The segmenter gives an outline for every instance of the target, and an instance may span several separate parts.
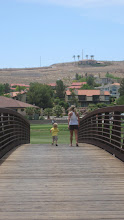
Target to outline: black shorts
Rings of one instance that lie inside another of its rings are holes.
[[[69,130],[78,130],[78,125],[69,125]]]

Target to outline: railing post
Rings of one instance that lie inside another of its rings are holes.
[[[121,145],[121,114],[122,113],[118,112],[115,111],[113,115],[113,119],[112,132],[111,139],[111,143],[119,147],[120,149]]]
[[[98,131],[98,139],[101,139],[100,135],[101,137],[102,135],[102,114],[100,113],[98,113],[98,123],[97,127]]]
[[[106,112],[104,116],[104,120],[103,129],[103,133],[104,139],[106,142],[110,142],[110,129],[109,116],[109,112]]]

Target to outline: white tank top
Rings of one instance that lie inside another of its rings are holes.
[[[78,125],[78,120],[76,115],[75,112],[72,112],[72,116],[70,118],[69,125]]]

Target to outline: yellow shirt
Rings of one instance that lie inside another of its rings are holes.
[[[57,128],[51,128],[50,131],[52,132],[52,136],[57,136],[57,135],[59,131],[59,129]]]

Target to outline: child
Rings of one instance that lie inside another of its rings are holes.
[[[50,129],[50,133],[52,133],[52,139],[53,137],[52,146],[54,143],[55,140],[56,146],[58,146],[57,142],[58,138],[58,136],[57,136],[59,131],[58,126],[57,122],[56,124],[55,122],[53,125],[53,128]]]

